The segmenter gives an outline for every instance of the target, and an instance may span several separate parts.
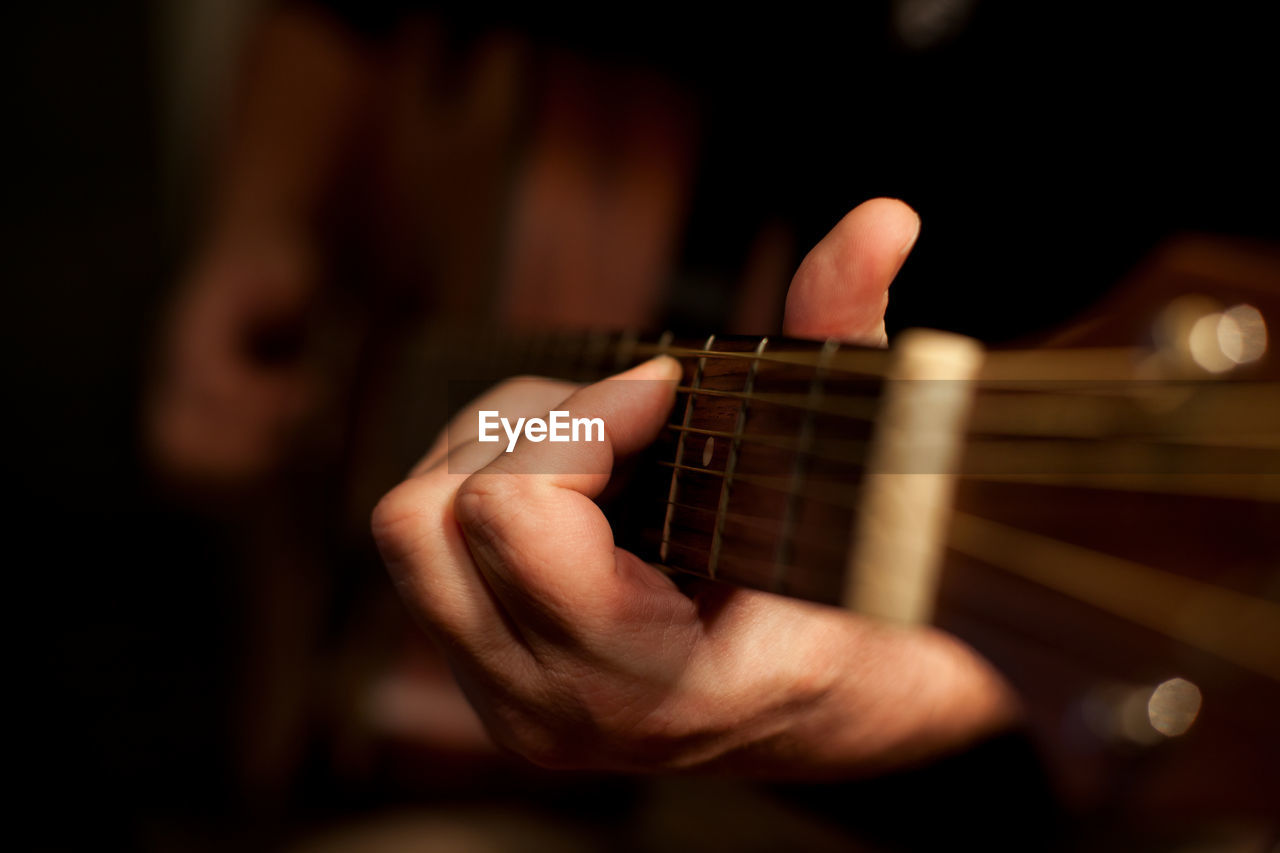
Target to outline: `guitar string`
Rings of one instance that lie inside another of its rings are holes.
[[[1146,567],[1142,567],[1143,572],[1150,578],[1155,577],[1168,579],[1168,584],[1180,584],[1183,579],[1180,575],[1163,570]],[[811,537],[801,537],[795,539],[795,544],[807,548],[814,548],[831,551],[830,538],[819,541]],[[751,557],[747,554],[740,554],[735,552],[743,546],[735,540],[729,540],[721,546],[734,559],[741,560],[746,559],[750,561]],[[671,541],[672,545],[695,554],[706,554],[708,549],[684,542]],[[756,523],[761,522],[774,523],[777,519],[768,519],[756,517],[735,512],[735,520],[739,519],[746,523]],[[1099,552],[1090,552],[1094,555],[1091,562],[1096,565],[1108,561],[1121,560]],[[1203,646],[1204,642],[1195,638],[1178,634],[1170,634],[1176,638],[1183,640],[1191,645]],[[710,514],[712,510],[704,508],[679,504],[675,507],[686,511],[690,510]],[[1216,612],[1234,619],[1238,616],[1238,612],[1222,607],[1218,607]],[[1221,655],[1238,662],[1245,659],[1240,654],[1229,651]],[[788,563],[787,567],[788,575],[792,572],[803,572],[805,568]],[[1160,589],[1150,588],[1147,594],[1155,597],[1163,594]],[[695,574],[699,573],[696,567],[678,567],[683,570]],[[1089,549],[1079,549],[1079,546],[1071,546],[1066,543],[1060,543],[1062,548],[1077,548],[1081,553]],[[1002,564],[996,564],[1009,571],[1017,571],[1018,567]],[[1254,599],[1248,597],[1240,598],[1242,594],[1232,593],[1238,601],[1248,600],[1253,601]],[[1058,588],[1064,585],[1061,583],[1043,583],[1042,585]],[[956,550],[962,550],[954,544],[949,536],[948,546]],[[1050,538],[1028,533],[1027,536],[1038,536],[1041,542],[1050,540]],[[704,531],[685,527],[700,535],[709,535]],[[1099,575],[1097,580],[1105,586],[1104,576]],[[1168,600],[1163,598],[1149,598],[1150,601],[1163,601]],[[1029,552],[1024,552],[1013,548],[1012,553],[1016,554]],[[841,508],[852,509],[851,504],[844,504]],[[1201,584],[1201,588],[1216,588],[1209,585]],[[814,500],[811,496],[803,495],[805,500]],[[1112,611],[1113,607],[1102,608]],[[1085,563],[1076,563],[1077,567]],[[1152,586],[1151,582],[1147,584],[1148,588]],[[1216,647],[1208,650],[1217,651]],[[1085,603],[1096,603],[1090,600]],[[676,525],[681,528],[686,525]],[[1149,617],[1146,622],[1152,622]],[[1280,648],[1280,644],[1277,644],[1276,648]],[[1104,602],[1098,602],[1100,606]],[[1256,666],[1250,667],[1256,670]],[[1097,570],[1102,571],[1102,567]]]
[[[808,500],[816,500],[809,494],[813,489],[814,483],[810,482],[805,488],[799,489],[788,486],[778,486],[778,482],[790,482],[790,478],[783,476],[769,477],[738,472],[734,475],[736,480],[771,490],[786,498],[802,498]],[[723,471],[661,460],[657,460],[656,465],[684,471],[711,475],[717,477],[724,477]],[[817,500],[818,503],[845,509],[857,509],[856,499],[851,496],[849,500]],[[823,491],[835,492],[840,490],[837,484],[837,488]]]
[[[1042,456],[1051,459],[1066,458],[1072,452],[1109,452],[1118,449],[1143,450],[1160,453],[1160,461],[1177,461],[1174,456],[1182,456],[1192,460],[1205,459],[1217,450],[1226,459],[1245,459],[1250,467],[1249,474],[1280,474],[1280,447],[1274,448],[1267,444],[1253,443],[1218,445],[1174,440],[1165,436],[1155,437],[1122,436],[1067,438],[1008,437],[971,439],[964,445],[967,450],[991,453],[1014,453],[1028,448],[1051,451]],[[740,436],[745,443],[811,456],[820,460],[861,465],[871,441],[856,439],[814,439],[806,450],[804,442],[794,441],[786,437],[757,432]],[[671,432],[695,434],[715,438],[725,437],[732,438],[736,434],[726,431],[668,423],[663,428]],[[1262,463],[1273,462],[1275,471],[1259,470]],[[1075,471],[1082,470],[1078,456],[1072,463]]]
[[[1025,382],[1079,381],[1031,379],[976,380],[976,390],[1014,392],[1009,396],[1034,398],[1030,400],[1000,401],[993,395],[980,395],[973,414],[971,431],[998,434],[1006,430],[1016,434],[1056,434],[1063,431],[1064,421],[1078,425],[1067,431],[1072,435],[1099,433],[1098,422],[1109,421],[1114,433],[1114,413],[1108,413],[1110,402],[1132,403],[1137,396],[1124,380],[1094,379],[1105,384],[1100,388],[1076,388],[1072,394],[1056,396],[1040,387],[1024,387]],[[672,345],[669,332],[656,343],[638,343],[633,332],[609,336],[588,332],[575,341],[583,353],[594,351],[601,363],[609,352],[608,341],[612,336],[624,342],[633,354],[669,353],[678,357],[745,361],[758,365],[760,361],[812,367],[821,359],[824,345],[814,342],[804,350],[775,349],[765,354]],[[1229,428],[1233,435],[1246,435],[1246,446],[1271,445],[1280,414],[1273,402],[1269,408],[1257,404],[1280,398],[1270,382],[1266,391],[1244,387],[1244,399],[1212,401],[1215,418],[1211,435],[1190,437],[1190,441],[1209,440]],[[988,353],[988,359],[1018,364],[1058,362],[1071,364],[1133,351],[1124,348],[1062,351],[999,351]],[[878,391],[862,395],[843,390],[839,397],[828,395],[825,413],[874,421]],[[560,344],[559,362],[583,366],[574,349],[562,345],[573,336],[548,332],[527,338],[523,346],[508,344],[504,349],[522,349],[528,357]],[[740,392],[699,389],[702,394],[807,409],[811,403],[807,394],[789,395],[783,392]],[[883,361],[891,351],[835,345],[829,370],[879,377],[881,370],[850,371],[834,361],[834,356],[854,355]],[[1212,388],[1215,396],[1227,394],[1240,383],[1217,380],[1192,380],[1193,385]],[[1170,421],[1138,417],[1138,425],[1147,430]],[[1164,384],[1157,389],[1164,393],[1176,393],[1182,389]],[[1123,393],[1117,395],[1114,382],[1124,382]],[[839,402],[841,398],[854,400],[853,409]],[[681,385],[677,390],[686,394],[694,389]],[[1132,373],[1131,360],[1120,373]],[[1154,389],[1142,388],[1142,398]],[[760,338],[742,339],[743,345]],[[1221,402],[1234,403],[1229,410]],[[1266,419],[1257,424],[1260,412]],[[783,342],[795,346],[805,342]],[[1182,440],[1188,439],[1184,425]]]
[[[769,536],[778,535],[780,531],[767,529],[775,525],[780,525],[780,519],[774,516],[761,516],[729,510],[723,512],[723,517],[728,521],[751,526],[757,532],[763,530]],[[680,501],[665,501],[660,497],[652,497],[642,502],[654,506],[670,506],[680,511],[712,514],[716,514],[717,510],[698,505],[685,503]],[[844,554],[843,547],[829,545],[833,538],[828,536],[821,539],[798,539],[798,543],[807,547]],[[709,530],[694,529],[685,524],[680,526],[684,529],[693,531],[701,535],[711,535]]]
[[[1211,416],[1214,430],[1230,429],[1232,434],[1273,434],[1280,426],[1280,382],[1257,382],[1224,386],[1207,380],[1196,384],[1160,385],[1155,388],[1129,388],[1134,383],[1120,382],[1121,388],[1077,388],[1072,394],[1028,388],[1008,389],[977,388],[971,431],[1000,435],[1006,428],[1012,435],[1044,434],[1043,429],[1075,427],[1071,435],[1089,436],[1119,429],[1127,418],[1139,427],[1133,431],[1145,435],[1160,427],[1180,426],[1184,435],[1188,427],[1197,427],[1194,415]],[[807,394],[760,391],[736,391],[676,385],[677,394],[759,403],[829,415],[853,421],[875,422],[882,389],[864,393],[841,390],[841,395],[813,405]],[[1178,417],[1165,413],[1132,410],[1154,392],[1183,395],[1194,390],[1206,396]],[[955,380],[915,380],[923,383]],[[1226,392],[1231,390],[1238,399],[1226,397]],[[1062,424],[1063,416],[1075,419]]]
[[[793,533],[792,538],[796,544],[808,550],[826,551],[833,556],[842,556],[845,552],[843,545],[832,545],[833,537],[825,536],[820,538],[796,537]],[[669,507],[686,512],[703,512],[713,515],[716,511],[676,501],[664,501],[659,497],[646,502],[656,508],[660,505]],[[730,512],[726,514],[726,518],[737,523],[760,526],[762,522],[772,525],[778,523],[778,518],[754,516],[746,514]],[[675,527],[686,530],[697,535],[710,537],[713,531],[692,528],[685,524],[676,524]],[[735,537],[728,537],[729,541],[741,547],[756,547],[748,543],[741,542]],[[781,531],[769,531],[766,535],[772,537],[780,536]],[[666,540],[678,545],[684,544],[666,536]],[[772,565],[771,559],[767,564]]]
[[[1280,501],[1280,482],[1266,474],[1179,473],[1047,472],[1042,473],[963,471],[958,476],[973,480],[1047,486],[1072,486],[1124,492],[1158,493],[1215,498]],[[646,352],[683,352],[670,346],[671,334],[665,333],[656,345],[638,344],[634,332],[612,335],[595,332],[582,336],[578,346],[585,352],[592,349],[603,362],[614,339],[620,339],[626,347],[617,347],[618,355],[641,349]],[[1272,450],[1278,439],[1274,429],[1270,434],[1243,434],[1226,438],[1219,434],[1162,436],[1162,440],[1184,444],[1201,444],[1263,450]],[[548,345],[559,349],[565,361],[581,365],[581,360],[574,357],[573,348],[563,346],[568,336],[547,333],[527,339],[523,347],[526,354],[547,349]],[[816,456],[837,461],[856,462],[846,451],[850,448],[859,448],[859,443],[818,439]],[[1024,418],[1017,434],[1034,433],[1043,436],[1045,421],[1051,420],[1061,425],[1062,417]],[[821,354],[815,342],[814,349],[796,352],[788,361],[786,352],[773,360],[812,364]],[[753,360],[753,353],[726,352],[706,347],[687,351],[717,357]],[[747,435],[745,441],[795,451],[793,443],[770,437]],[[1066,408],[1059,405],[1053,414],[1078,413],[1086,399],[1077,394],[1065,400]],[[807,395],[797,395],[793,401],[782,395],[761,402],[791,402],[802,409],[810,404]],[[1037,350],[999,353],[998,355],[1024,361],[1036,356]],[[972,419],[980,422],[990,397],[980,397]],[[1257,411],[1256,401],[1245,400],[1246,407],[1236,406],[1237,411]],[[1030,388],[1037,395],[1036,406],[1043,405],[1048,393]],[[987,445],[985,449],[1006,452],[1011,448]],[[882,352],[846,348],[842,353]],[[1012,420],[1005,417],[1000,425],[1008,430]],[[995,426],[987,423],[985,431],[994,435]],[[1071,351],[1069,358],[1076,359],[1082,351]],[[1238,423],[1240,418],[1221,419],[1228,423]],[[1087,352],[1106,355],[1109,351],[1092,350]],[[1079,438],[1080,429],[1066,431]],[[488,355],[495,356],[494,348],[485,348]],[[869,414],[872,408],[864,406],[862,414]],[[1093,400],[1105,405],[1112,400]],[[1060,459],[1049,459],[1061,465]],[[729,397],[733,392],[720,392]]]
[[[778,519],[770,516],[759,516],[733,511],[729,511],[725,516],[730,520],[751,526],[756,529],[765,529],[768,536],[777,536],[781,532],[766,529],[778,523]],[[796,544],[811,550],[827,551],[834,554],[843,553],[843,547],[831,545],[832,537],[796,537],[792,534]],[[677,501],[667,501],[660,497],[652,497],[644,502],[656,507],[671,508],[687,512],[715,514],[716,510]],[[696,535],[711,536],[710,531],[683,524],[675,525]],[[731,538],[731,542],[741,547],[752,547],[749,543],[741,542]],[[1174,573],[1163,572],[1173,577],[1181,577]],[[683,547],[695,547],[676,542]],[[960,515],[963,511],[956,511],[955,515]]]
[[[1101,491],[1140,494],[1162,494],[1182,497],[1256,501],[1269,503],[1280,502],[1280,475],[1272,474],[1180,475],[1064,474],[960,474],[957,479],[1021,486],[1088,488]],[[817,504],[850,510],[858,509],[857,493],[843,480],[810,481],[802,491],[793,492],[789,485],[781,485],[787,478],[738,473],[735,479],[771,491],[788,498],[797,497]],[[723,474],[714,469],[682,465],[679,470],[719,477]],[[656,465],[675,468],[675,463],[659,459]]]
[[[748,351],[715,350],[711,348],[640,340],[634,331],[604,333],[588,332],[573,334],[556,331],[526,333],[515,341],[500,329],[463,334],[452,328],[436,329],[424,334],[425,343],[415,349],[421,354],[457,356],[482,350],[485,364],[512,361],[527,362],[550,349],[559,356],[558,362],[576,370],[585,366],[580,356],[591,351],[602,357],[595,361],[596,370],[602,370],[612,342],[622,341],[631,356],[671,355],[678,358],[713,357],[719,359],[751,360],[757,358],[750,350],[760,338],[747,336],[728,340],[744,345]],[[988,352],[979,382],[1040,381],[1048,370],[1063,379],[1129,375],[1149,350],[1133,347],[1101,347],[1066,350],[998,350]],[[883,377],[893,351],[842,342],[829,365],[833,372],[866,377]],[[821,355],[822,341],[783,340],[757,360],[785,366],[815,366]],[[614,369],[622,368],[615,358]]]
[[[1073,350],[998,350],[989,352],[978,382],[1034,381],[1042,379],[1046,370],[1053,370],[1062,379],[1081,378],[1085,379],[1131,374],[1148,350],[1135,347],[1099,347]],[[855,375],[884,377],[893,350],[861,347],[855,344],[842,344],[829,365],[833,371]],[[782,341],[783,348],[774,350],[762,360],[775,364],[812,367],[817,365],[822,342]],[[735,360],[746,360],[754,358],[750,352],[703,349],[692,346],[675,346],[661,352],[677,357],[699,358],[708,357]],[[658,349],[642,343],[635,348],[638,354],[660,354]],[[785,346],[797,347],[788,351]]]
[[[1280,682],[1280,604],[1050,537],[962,512],[955,512],[948,543],[952,549],[1110,613],[1216,655]]]
[[[1020,471],[959,470],[954,475],[957,479],[1034,486],[1070,486],[1115,492],[1154,493],[1221,499],[1241,499],[1280,503],[1280,455],[1270,453],[1266,456],[1275,472],[1256,470],[1249,472],[1177,471],[1090,471],[1059,448],[1056,452],[1042,453],[1040,459],[1019,459]],[[1007,460],[1012,451],[1028,448],[1043,452],[1043,443],[1033,441],[1023,445],[1012,442],[970,442],[969,449],[977,448]],[[791,487],[778,486],[785,476],[738,472],[734,475],[743,481],[791,496]],[[809,454],[814,458],[862,468],[861,460],[845,456],[825,454],[810,450]],[[838,491],[851,471],[839,471],[840,476],[816,481],[827,486],[826,491]],[[719,435],[718,431],[667,424],[668,430],[683,433]],[[772,440],[758,440],[748,435],[743,437],[744,443],[794,450]],[[683,466],[682,470],[723,477],[718,469],[699,466]],[[824,502],[847,508],[856,508],[856,499]],[[1158,460],[1166,465],[1175,460],[1167,452]],[[668,467],[675,464],[666,460],[657,460],[657,464]],[[1073,470],[1053,470],[1075,462]],[[1248,460],[1257,470],[1259,459]]]
[[[1253,672],[1280,682],[1280,604],[1264,599],[969,514],[955,512],[948,546],[951,550],[1108,613],[1123,620],[1155,631],[1186,645],[1204,650]],[[705,578],[709,577],[695,567],[667,563],[660,567]],[[709,549],[672,540],[669,545],[695,555],[705,555]],[[756,563],[763,570],[771,564],[733,553],[732,558]],[[803,572],[805,567],[789,564],[788,569]]]

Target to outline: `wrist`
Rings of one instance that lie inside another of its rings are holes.
[[[813,643],[799,645],[788,706],[792,711],[782,735],[761,739],[760,745],[769,752],[775,778],[839,779],[863,777],[920,763],[956,751],[1017,724],[1021,714],[1016,695],[1004,679],[981,657],[953,636],[931,628],[904,628],[878,623],[834,609],[823,614]]]
[[[911,765],[953,752],[1016,724],[1022,714],[1014,691],[989,663],[955,637],[933,628],[903,628],[850,617],[852,630],[859,641],[858,652],[848,654],[822,711],[819,726],[829,746],[826,752],[833,769],[843,769],[842,775],[863,775]]]

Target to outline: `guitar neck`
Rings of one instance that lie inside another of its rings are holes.
[[[1125,499],[1162,493],[1213,501],[1280,501],[1279,418],[1271,383],[1133,380],[1142,351],[1118,349],[989,352],[968,379],[897,373],[902,351],[779,338],[715,336],[696,340],[622,333],[544,333],[518,337],[495,332],[429,335],[395,360],[404,367],[399,391],[387,397],[418,405],[380,416],[377,423],[399,425],[404,453],[388,475],[396,477],[420,450],[422,440],[447,413],[427,404],[447,400],[453,410],[500,377],[529,373],[576,380],[600,379],[663,352],[681,361],[682,376],[675,406],[642,474],[635,479],[621,525],[646,558],[675,569],[820,602],[850,603],[847,593],[855,534],[866,522],[869,474],[959,475],[964,513],[1023,524],[1018,489],[1033,489],[1039,516],[1053,500],[1075,501],[1082,489]],[[883,420],[894,388],[909,388],[920,398],[926,426],[938,420],[938,401],[961,398],[955,421],[956,456],[936,459],[925,446],[947,438],[927,431],[889,461],[877,455],[877,435],[890,432]],[[398,435],[378,433],[380,456],[388,460]],[[424,393],[425,377],[451,378],[444,392]],[[1156,533],[1129,530],[1135,548],[1148,548]],[[1115,529],[1116,515],[1093,517],[1098,529]],[[948,530],[937,530],[937,548],[954,543]]]
[[[647,559],[670,569],[825,603],[850,605],[886,615],[883,606],[854,590],[866,565],[903,575],[903,564],[932,564],[913,571],[905,614],[897,603],[886,614],[901,621],[927,621],[939,594],[941,622],[954,613],[985,610],[951,579],[975,561],[1280,680],[1280,618],[1263,618],[1252,639],[1213,626],[1222,622],[1255,625],[1260,618],[1278,615],[1274,604],[1252,594],[1246,601],[1211,595],[1220,604],[1188,635],[1188,617],[1116,601],[1118,586],[1106,581],[1122,574],[1113,557],[1150,569],[1142,561],[1159,556],[1158,571],[1138,573],[1137,602],[1190,596],[1217,582],[1217,571],[1232,573],[1234,588],[1255,594],[1273,582],[1279,524],[1262,524],[1280,505],[1280,399],[1273,382],[1133,379],[1144,353],[1131,349],[989,352],[968,374],[901,372],[904,346],[889,350],[780,338],[714,336],[682,341],[669,334],[434,335],[396,362],[407,366],[399,391],[389,396],[419,404],[376,420],[400,426],[405,451],[386,478],[399,476],[443,417],[424,403],[450,398],[454,409],[495,380],[515,373],[542,374],[589,382],[664,352],[682,363],[676,403],[660,436],[614,511],[619,538]],[[904,388],[927,428],[939,421],[942,402],[953,409],[946,430],[906,428],[893,412]],[[1170,525],[1192,520],[1232,532],[1228,549],[1220,537],[1170,536]],[[1022,557],[1040,553],[1042,562],[1096,567],[1089,571],[1033,575]],[[934,480],[930,491],[886,499],[881,488],[887,480],[918,486]],[[884,436],[917,432],[886,458]],[[451,377],[448,390],[422,389],[423,376]],[[396,437],[384,428],[377,435],[382,459]],[[908,504],[885,521],[885,501]],[[957,512],[950,512],[950,489],[958,484]],[[938,455],[939,443],[954,442],[954,453]]]

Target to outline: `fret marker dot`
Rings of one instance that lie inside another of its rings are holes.
[[[704,468],[708,467],[713,456],[714,450],[714,437],[708,437],[703,449],[702,458],[702,464]]]

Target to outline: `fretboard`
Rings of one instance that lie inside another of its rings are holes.
[[[861,348],[781,339],[714,337],[675,349],[685,367],[671,414],[651,457],[654,466],[642,487],[632,492],[640,507],[651,503],[657,511],[644,526],[644,554],[667,567],[732,583],[830,603],[840,601],[853,521],[884,380],[885,353]]]
[[[649,560],[673,569],[822,602],[840,602],[869,457],[895,352],[843,344],[756,337],[714,336],[697,340],[592,331],[574,334],[431,336],[400,361],[405,371],[394,399],[415,404],[378,418],[401,429],[398,438],[384,427],[378,436],[385,459],[398,441],[403,448],[391,478],[408,467],[447,413],[440,404],[447,400],[456,408],[493,381],[515,374],[538,374],[583,381],[597,380],[662,352],[679,359],[684,371],[667,425],[616,511],[620,536]],[[1136,381],[1131,377],[1142,353],[1126,349],[991,352],[970,392],[974,400],[956,473],[966,482],[1039,486],[1035,500],[1044,501],[1047,488],[1072,500],[1084,489],[1274,503],[1280,499],[1280,417],[1270,383],[1251,381]],[[939,473],[910,468],[910,453],[892,473]],[[1000,493],[999,519],[1007,515],[1007,489]],[[441,384],[422,388],[423,377],[435,377]],[[974,510],[971,488],[963,510]]]

